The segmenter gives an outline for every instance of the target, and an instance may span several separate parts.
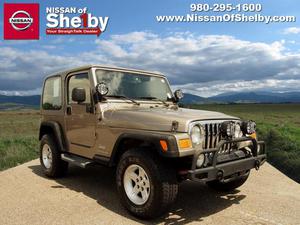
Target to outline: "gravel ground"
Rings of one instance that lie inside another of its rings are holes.
[[[153,221],[144,221],[138,220],[128,214],[119,203],[114,180],[114,171],[104,167],[96,167],[85,169],[71,167],[67,177],[55,180],[48,179],[42,173],[37,159],[27,163],[0,173],[0,224],[31,224],[45,224],[136,224],[141,223],[154,224],[231,224],[300,224],[300,185],[288,178],[270,165],[266,164],[258,171],[252,171],[249,180],[238,190],[229,194],[220,194],[211,190],[202,184],[190,182],[181,183],[178,199],[169,213]]]

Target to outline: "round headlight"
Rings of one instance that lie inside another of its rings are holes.
[[[191,136],[192,143],[195,145],[199,145],[201,142],[201,130],[199,126],[195,125],[191,130],[190,136]]]
[[[250,121],[243,122],[242,127],[243,132],[246,134],[252,134],[256,132],[256,124],[255,122],[250,120]]]
[[[243,132],[242,132],[240,124],[232,121],[225,121],[227,122],[223,122],[221,126],[221,131],[224,137],[225,136],[233,138],[239,138],[243,136]]]
[[[243,136],[243,132],[242,132],[240,124],[236,123],[235,123],[234,127],[234,131],[233,136],[235,138],[239,138]]]
[[[108,94],[109,90],[107,86],[104,82],[100,82],[102,83],[98,83],[96,87],[96,91],[102,96],[104,96]]]
[[[221,132],[223,136],[231,137],[233,133],[233,122],[231,121],[226,121],[222,123],[221,126]]]

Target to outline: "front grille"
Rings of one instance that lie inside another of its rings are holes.
[[[221,125],[222,124],[217,122],[215,123],[211,122],[213,123],[201,123],[201,124],[204,129],[204,136],[203,149],[208,150],[206,149],[216,148],[219,142],[221,141],[222,137],[220,130]],[[232,144],[226,144],[219,150],[219,154],[225,154],[230,153],[230,152],[232,148]]]

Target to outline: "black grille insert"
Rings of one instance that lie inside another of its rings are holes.
[[[203,149],[207,150],[208,149],[216,148],[219,142],[221,141],[222,137],[220,129],[221,125],[221,123],[205,123],[207,124],[202,124],[202,126],[204,130],[204,136]],[[225,154],[229,153],[232,148],[232,144],[226,144],[223,146],[224,147],[220,149],[219,154]]]

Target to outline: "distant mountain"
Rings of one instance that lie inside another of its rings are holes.
[[[283,93],[267,92],[228,92],[226,93],[222,93],[222,94],[211,97],[206,98],[191,94],[185,93],[183,98],[180,102],[184,104],[200,104],[209,103],[207,104],[214,103],[300,103],[300,92],[287,92]]]
[[[8,103],[12,103],[24,105],[37,106],[40,104],[40,95],[26,96],[12,96],[0,95],[0,104]]]
[[[300,103],[300,92],[288,92],[284,93],[266,92],[230,92],[224,93],[219,95],[207,98],[201,97],[193,94],[185,93],[183,99],[181,99],[180,103],[185,104],[199,104],[222,103]],[[29,106],[30,107],[38,107],[40,104],[40,95],[28,96],[12,96],[0,95],[0,106],[1,104],[0,110],[8,106],[12,107],[12,105],[16,106],[25,107]]]
[[[215,96],[208,98],[209,101],[217,102],[234,103],[300,103],[300,92],[288,92],[284,93],[266,92],[234,92],[230,93],[226,93]]]
[[[40,105],[40,97],[39,95],[29,96],[12,96],[0,95],[0,104],[5,104],[10,103],[23,105],[38,106]],[[195,95],[186,93],[181,101],[182,103],[187,104],[202,104],[207,102],[208,100],[205,98]]]
[[[180,100],[181,103],[186,104],[202,104],[207,102],[207,99],[199,96],[187,93],[184,93],[184,95],[183,99]]]

